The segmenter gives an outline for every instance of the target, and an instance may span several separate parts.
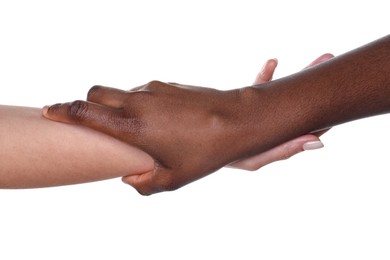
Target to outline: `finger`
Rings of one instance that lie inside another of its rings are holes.
[[[154,173],[151,171],[149,172],[137,175],[131,175],[122,177],[122,181],[136,189],[141,195],[150,195],[156,192],[154,188],[153,189],[151,183],[153,183]]]
[[[122,107],[125,102],[128,95],[128,92],[119,89],[101,86],[96,85],[91,88],[88,93],[87,98],[88,101],[115,108],[119,108]]]
[[[266,62],[256,77],[255,82],[254,80],[254,85],[259,84],[272,80],[273,75],[278,63],[277,59],[271,59],[267,61]]]
[[[319,57],[313,61],[307,66],[303,69],[305,69],[318,64],[328,60],[334,57],[335,56],[329,53],[325,53],[327,54],[324,54]]]
[[[127,184],[133,187],[142,195],[149,195],[160,192],[166,191],[170,191],[179,188],[174,186],[171,177],[172,175],[169,169],[156,167],[154,170],[142,174],[136,175],[131,175],[122,177],[122,181]]]
[[[75,101],[73,102],[52,105],[44,107],[43,114],[46,118],[56,121],[81,125],[91,128],[110,135],[116,137],[118,132],[122,133],[120,126],[123,125],[123,117],[120,110],[85,101]],[[126,131],[132,130],[127,126]]]
[[[309,134],[307,135],[301,136],[285,143],[275,147],[265,152],[246,159],[241,160],[233,163],[228,166],[236,168],[253,171],[273,162],[287,159],[305,150],[310,150],[317,149],[323,147],[322,143],[318,137],[314,135]]]

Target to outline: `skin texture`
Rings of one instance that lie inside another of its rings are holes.
[[[317,144],[323,147],[323,145],[319,138],[323,134],[328,130],[324,130],[311,134],[306,134],[288,141],[260,154],[231,163],[228,166],[235,168],[253,171],[258,169],[266,165],[279,160],[284,160],[289,158],[303,151],[303,148],[305,144],[316,142]],[[254,81],[254,85],[261,84],[272,80],[273,74],[276,68],[277,64],[277,60],[271,59],[266,62]],[[330,59],[334,57],[331,53],[322,55],[307,66],[306,68],[313,66]]]
[[[126,91],[98,86],[93,87],[88,94],[88,102],[80,101],[53,105],[44,109],[44,115],[53,120],[84,125],[108,134],[135,146],[151,155],[155,160],[155,170],[143,174],[126,177],[125,181],[134,187],[142,194],[150,194],[167,190],[173,190],[209,174],[230,163],[259,154],[296,137],[356,119],[390,112],[390,58],[390,36],[383,38],[296,74],[254,87],[247,87],[226,91],[153,81],[132,91]]]
[[[11,106],[0,106],[0,188],[32,188],[54,186],[89,182],[119,177],[130,174],[138,174],[149,171],[155,167],[152,158],[143,152],[135,148],[106,135],[87,128],[72,125],[62,124],[44,119],[41,115],[41,109]]]

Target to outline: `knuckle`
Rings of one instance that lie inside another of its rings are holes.
[[[153,80],[149,82],[148,85],[153,86],[164,84],[164,83],[158,80]]]
[[[100,91],[102,87],[103,86],[98,85],[94,85],[94,86],[90,88],[87,94],[87,98],[89,99],[89,98],[98,96]]]
[[[146,83],[146,89],[151,91],[159,89],[164,86],[166,85],[166,84],[160,81],[156,80],[154,80],[150,81],[147,85]]]
[[[69,116],[74,119],[78,121],[82,121],[87,115],[88,111],[88,104],[85,102],[80,100],[76,100],[70,104],[69,112]]]

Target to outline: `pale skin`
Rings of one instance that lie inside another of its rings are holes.
[[[44,109],[42,114],[53,120],[83,125],[108,134],[135,146],[151,155],[155,161],[155,168],[149,172],[124,178],[125,182],[133,186],[142,194],[147,195],[163,191],[173,190],[212,173],[228,164],[260,154],[280,144],[299,136],[328,128],[335,125],[362,118],[390,112],[390,35],[380,39],[301,72],[253,87],[245,87],[227,91],[154,81],[130,91],[96,86],[89,91],[87,101],[78,101],[53,105]]]
[[[35,188],[74,184],[96,181],[126,176],[137,175],[152,171],[154,167],[154,161],[149,155],[136,148],[102,133],[87,128],[45,120],[41,115],[40,109],[28,107],[12,106],[0,106],[0,165],[0,188]],[[319,134],[313,135],[308,134],[292,140],[259,155],[236,162],[229,166],[249,170],[257,169],[274,161],[284,159],[300,152],[306,143],[319,142]],[[263,68],[256,77],[255,84],[259,84],[271,80],[277,64],[276,60],[269,60],[264,64]],[[332,57],[331,55],[327,54],[318,58],[309,65],[314,65]]]
[[[0,106],[0,188],[34,188],[82,183],[119,177],[130,174],[139,174],[152,170],[154,163],[152,158],[142,151],[106,135],[90,129],[73,125],[63,124],[44,119],[41,115],[41,109],[27,107],[7,106]]]

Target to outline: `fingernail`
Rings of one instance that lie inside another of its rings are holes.
[[[320,141],[309,141],[311,142],[307,142],[303,144],[303,150],[307,151],[308,150],[313,150],[318,149],[324,147],[323,143]]]

